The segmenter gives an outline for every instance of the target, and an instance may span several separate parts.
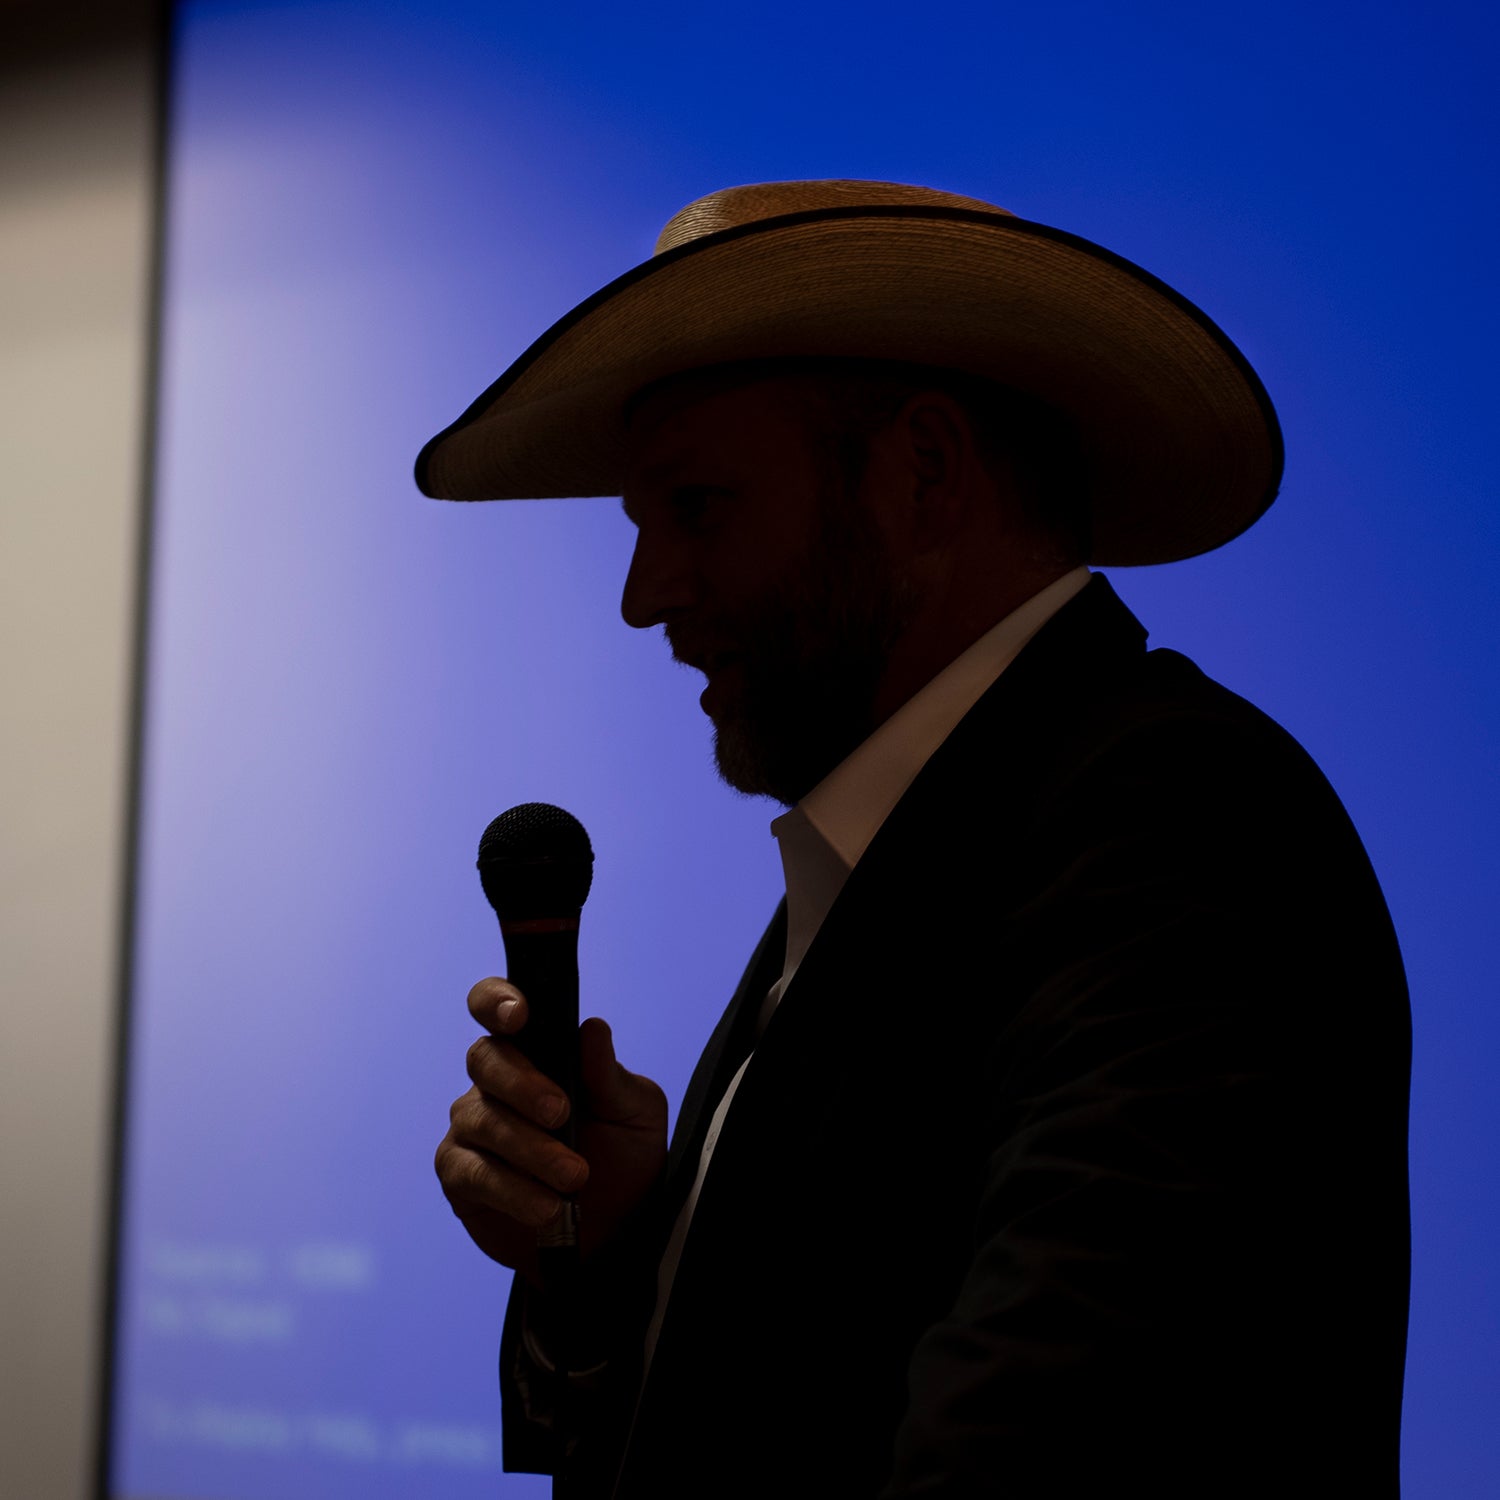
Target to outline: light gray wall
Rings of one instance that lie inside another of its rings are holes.
[[[126,820],[146,371],[159,30],[156,4],[114,0],[101,6],[68,6],[66,27],[35,5],[0,4],[0,1496],[5,1500],[74,1500],[90,1493],[98,1383],[123,855]]]

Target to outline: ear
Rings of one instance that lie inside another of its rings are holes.
[[[945,392],[933,391],[916,394],[908,400],[891,428],[900,442],[910,481],[912,544],[919,553],[946,544],[962,527],[979,465],[974,436],[966,413]]]

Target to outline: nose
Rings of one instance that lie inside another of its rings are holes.
[[[693,596],[692,580],[681,549],[671,545],[658,529],[643,525],[637,533],[634,550],[622,593],[621,616],[633,628],[646,628],[669,621],[691,605]]]

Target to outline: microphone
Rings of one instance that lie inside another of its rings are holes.
[[[574,1150],[578,1081],[579,988],[577,950],[580,914],[592,883],[593,851],[582,823],[563,809],[544,803],[524,803],[502,813],[486,827],[479,844],[477,864],[485,896],[498,917],[506,954],[508,979],[522,991],[528,1003],[528,1021],[514,1042],[537,1068],[565,1091],[573,1108],[554,1135]],[[568,1301],[576,1284],[578,1249],[578,1208],[570,1197],[553,1223],[538,1233],[540,1269],[545,1289]]]

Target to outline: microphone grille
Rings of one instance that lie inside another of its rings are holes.
[[[490,822],[480,839],[477,864],[486,898],[502,921],[574,916],[581,910],[592,884],[593,850],[583,825],[566,810],[547,803],[524,803],[508,809]]]

